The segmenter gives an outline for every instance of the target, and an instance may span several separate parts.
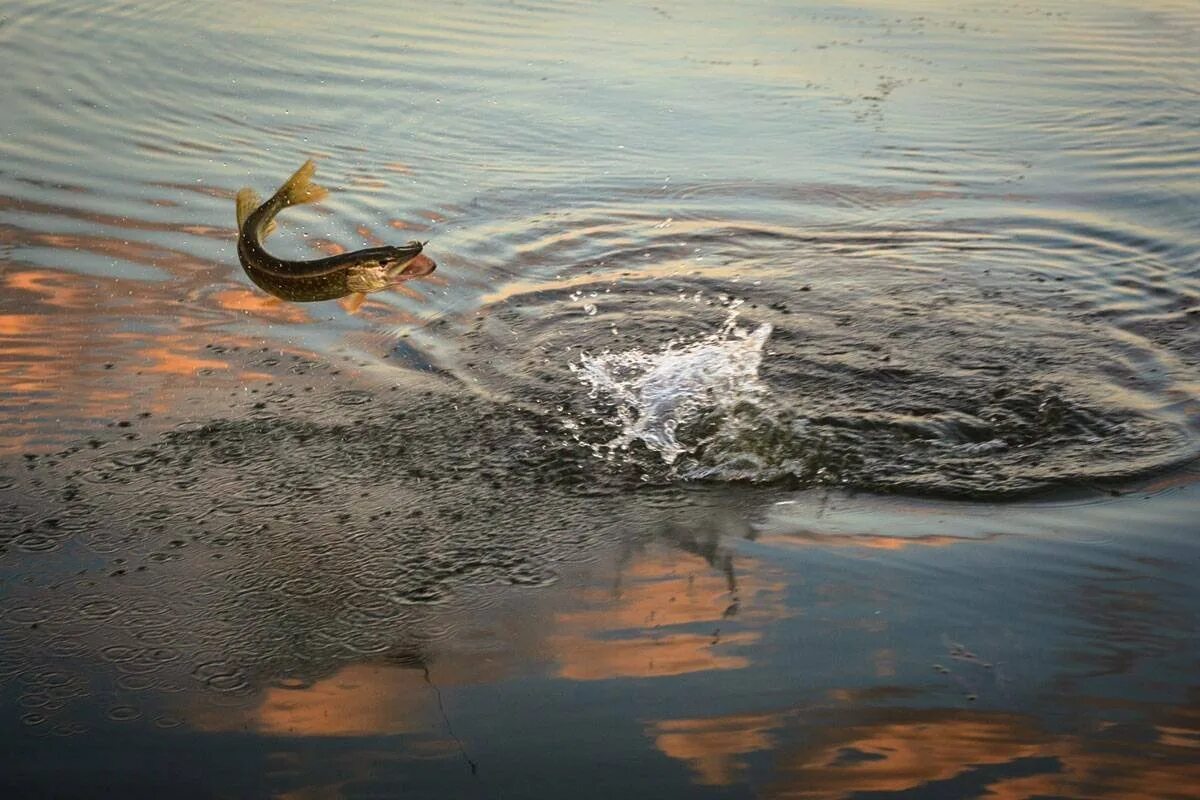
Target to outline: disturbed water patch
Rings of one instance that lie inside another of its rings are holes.
[[[740,403],[753,403],[768,390],[757,378],[763,348],[772,330],[768,322],[751,331],[737,326],[736,312],[732,312],[718,332],[694,342],[671,341],[655,354],[636,350],[589,355],[585,353],[570,367],[582,383],[590,387],[590,397],[612,400],[621,431],[609,442],[589,445],[595,454],[612,456],[639,441],[659,454],[668,465],[691,448],[677,439],[677,432],[707,415],[727,415]],[[569,429],[579,427],[571,420],[565,421]]]
[[[564,435],[614,469],[651,482],[690,480],[844,486],[857,489],[943,495],[1004,496],[1069,485],[1117,482],[1188,461],[1197,455],[1191,368],[1166,349],[1096,319],[1059,314],[1036,294],[998,293],[985,282],[932,281],[883,272],[850,280],[829,272],[797,293],[763,280],[748,283],[699,279],[666,279],[538,292],[505,300],[475,318],[462,359],[470,379],[560,418]]]
[[[265,685],[282,675],[310,684],[365,656],[401,663],[422,663],[428,644],[447,635],[445,606],[471,609],[494,601],[500,587],[541,587],[558,581],[558,566],[586,560],[595,546],[620,540],[622,528],[647,519],[647,510],[621,496],[619,482],[588,477],[588,455],[554,443],[544,420],[533,414],[506,411],[443,384],[413,377],[404,393],[365,383],[350,392],[332,380],[278,412],[244,400],[242,412],[132,442],[119,436],[6,464],[0,523],[0,578],[7,588],[0,630],[7,654],[0,671],[32,676],[48,652],[75,679],[87,672],[91,685],[46,707],[33,692],[39,716],[27,724],[48,729],[74,725],[73,712],[100,697],[112,699],[109,718],[114,723],[152,715],[182,689],[198,690],[215,702],[253,705]],[[272,377],[279,383],[290,366],[284,363]]]

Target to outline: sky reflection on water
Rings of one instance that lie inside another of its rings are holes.
[[[1019,4],[846,0],[831,4],[381,3],[196,4],[16,0],[0,14],[0,495],[0,787],[6,796],[339,797],[1200,797],[1200,724],[1195,456],[1200,450],[1199,129],[1195,123],[1200,7],[1190,1]],[[772,324],[760,375],[770,394],[706,483],[673,481],[651,452],[602,462],[578,444],[612,432],[570,369],[583,352],[643,352],[712,335],[737,300],[744,325]],[[249,284],[233,252],[233,196],[240,186],[273,187],[307,157],[318,158],[329,201],[285,214],[272,248],[299,258],[420,237],[440,266],[434,280],[348,306],[275,304]],[[990,498],[987,502],[933,502],[932,494]],[[1040,500],[992,501],[1052,487]],[[721,480],[723,466],[762,485]]]

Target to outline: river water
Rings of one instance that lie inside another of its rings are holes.
[[[534,797],[1193,797],[1200,782],[1200,591],[1197,587],[1200,429],[1200,5],[1193,1],[1010,4],[835,0],[828,3],[310,3],[201,4],[11,0],[0,20],[0,728],[9,796]],[[283,214],[271,250],[296,259],[421,238],[439,270],[363,305],[274,303],[251,284],[236,260],[233,196],[244,185],[266,195],[308,157],[330,198]]]

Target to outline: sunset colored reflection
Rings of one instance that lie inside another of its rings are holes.
[[[796,758],[789,767],[797,777],[773,796],[820,799],[844,797],[858,791],[906,791],[975,773],[988,785],[989,795],[1010,800],[1029,800],[1043,796],[1077,796],[1144,799],[1170,797],[1173,787],[1200,785],[1200,761],[1163,738],[1149,745],[1150,752],[1141,752],[1118,740],[1112,748],[1080,736],[1050,734],[1027,717],[1012,714],[942,711],[938,712],[909,712],[907,720],[850,729],[848,737]],[[1042,761],[1020,764],[1022,758]],[[993,772],[986,772],[989,765],[1000,767]]]
[[[225,310],[253,314],[256,319],[287,324],[301,324],[310,320],[310,315],[304,307],[296,304],[286,303],[259,291],[241,288],[231,288],[214,293],[210,298]]]
[[[988,541],[997,537],[993,535],[974,537],[938,535],[897,536],[862,533],[848,534],[832,532],[805,531],[763,535],[759,539],[762,543],[782,547],[832,547],[890,551],[894,552],[914,548],[941,548],[967,543]]]
[[[200,358],[179,349],[180,342],[173,337],[168,337],[166,341],[160,340],[158,345],[139,349],[138,356],[150,363],[143,369],[144,373],[190,377],[202,370],[224,369],[229,366],[226,362],[210,358]],[[256,377],[266,378],[265,374]]]
[[[267,688],[254,708],[219,713],[217,709],[205,709],[192,714],[193,721],[200,729],[214,731],[250,729],[267,735],[313,737],[388,735],[424,730],[429,727],[432,692],[421,671],[370,663],[347,665],[331,676],[311,684],[292,688],[278,685]]]
[[[207,346],[217,341],[227,353],[237,347],[249,351],[262,342],[230,334],[221,326],[256,321],[285,325],[303,325],[314,321],[310,307],[278,302],[238,280],[238,265],[201,259],[185,252],[115,235],[43,232],[9,226],[0,231],[0,243],[17,248],[47,248],[108,258],[166,275],[168,280],[148,280],[119,274],[89,275],[0,259],[0,285],[9,301],[9,312],[0,315],[0,402],[20,411],[7,416],[0,428],[0,449],[37,449],[67,442],[83,433],[87,421],[125,415],[135,401],[139,411],[159,415],[173,410],[188,391],[223,381],[240,385],[269,378],[266,374],[243,366]],[[131,230],[173,231],[190,236],[228,236],[230,231],[201,230],[190,224],[145,223],[123,217],[69,211],[53,206],[8,205],[15,210],[78,218]],[[382,322],[410,324],[414,316],[381,302],[373,302],[373,315]],[[419,301],[427,300],[421,293],[401,285],[396,292]],[[50,422],[60,418],[78,422],[75,429]],[[327,241],[328,252],[343,252],[344,246]]]
[[[1047,737],[1035,730],[1027,718],[1009,714],[959,714],[953,711],[923,712],[896,712],[896,722],[886,721],[864,726],[844,727],[827,730],[820,745],[788,759],[787,771],[794,776],[776,787],[771,796],[831,800],[859,792],[896,792],[915,789],[987,765],[999,765],[1042,754]]]
[[[980,785],[987,797],[1022,800],[1053,796],[1145,799],[1188,796],[1183,787],[1200,785],[1200,760],[1194,756],[1200,744],[1200,715],[1192,705],[1166,711],[1173,724],[1154,727],[1158,736],[1135,747],[1129,737],[1139,738],[1139,733],[1108,724],[1106,736],[1052,733],[1027,715],[994,711],[897,709],[859,711],[877,719],[870,722],[845,722],[840,714],[807,727],[803,714],[760,714],[659,721],[646,730],[659,752],[686,763],[693,772],[693,782],[700,785],[731,785],[744,778],[745,755],[773,749],[774,776],[764,787],[761,797],[812,800],[842,800],[866,793],[924,796],[940,785]],[[797,749],[785,743],[793,738],[813,743]]]
[[[87,289],[78,278],[67,273],[35,268],[14,268],[0,276],[3,281],[6,291],[24,293],[34,296],[41,302],[45,302],[61,309],[80,309],[94,303],[96,293]]]
[[[625,677],[657,677],[713,670],[736,670],[750,664],[744,648],[760,640],[760,632],[738,628],[787,616],[782,599],[785,583],[767,575],[764,565],[749,559],[739,562],[733,575],[719,571],[698,555],[673,550],[645,555],[624,568],[612,589],[584,588],[577,593],[583,607],[555,614],[556,631],[549,642],[558,664],[557,675],[574,680],[597,680]]]
[[[124,413],[137,395],[139,410],[159,414],[177,407],[187,387],[199,388],[194,379],[216,375],[241,385],[267,376],[239,366],[205,347],[217,340],[225,349],[259,347],[262,341],[229,334],[231,327],[249,324],[307,325],[316,321],[311,307],[277,302],[247,284],[231,251],[214,248],[212,239],[232,243],[232,190],[207,183],[152,183],[173,193],[185,192],[228,203],[229,227],[197,223],[181,211],[178,220],[142,219],[132,213],[108,213],[40,200],[0,196],[0,211],[37,216],[42,225],[64,224],[65,230],[23,227],[17,223],[0,226],[0,246],[10,258],[0,260],[0,284],[9,303],[0,321],[0,403],[7,397],[22,413],[9,415],[0,429],[0,449],[39,448],[72,440],[86,429],[85,419],[102,419]],[[374,320],[399,325],[413,324],[413,316],[379,299],[369,305]],[[346,252],[345,243],[314,237],[308,244],[322,255]],[[60,252],[62,262],[49,266],[12,259],[11,253],[30,259]],[[426,303],[427,295],[402,285],[393,294]],[[357,234],[370,243],[381,242],[368,225],[358,225]],[[146,201],[153,208],[183,208],[179,201]],[[75,271],[82,262],[92,265],[86,275]],[[164,234],[175,234],[170,244],[163,244]],[[53,424],[52,419],[67,419],[68,426]],[[86,222],[87,230],[73,229]]]
[[[236,363],[206,347],[216,336],[203,329],[212,324],[213,311],[181,304],[175,295],[178,285],[79,275],[25,265],[0,262],[0,284],[16,311],[0,314],[0,407],[12,409],[0,426],[0,449],[35,448],[71,440],[73,428],[50,422],[60,418],[76,421],[75,437],[82,433],[88,421],[128,416],[132,404],[139,413],[162,414],[174,408],[190,384],[213,375],[241,384],[267,378],[266,374]],[[250,305],[248,290],[230,290],[209,295],[225,313],[243,315]],[[219,338],[227,350],[240,346],[249,351],[254,342],[222,333]],[[196,281],[195,262],[180,256],[181,273]],[[294,312],[275,312],[281,320],[304,320]],[[173,309],[169,325],[160,315],[164,307]],[[135,322],[152,309],[143,326]]]
[[[703,671],[741,669],[751,664],[747,657],[726,652],[727,648],[751,645],[759,640],[758,633],[737,633],[720,640],[716,637],[683,633],[609,640],[582,640],[556,638],[554,644],[561,649],[558,676],[574,680],[598,680],[633,677],[641,678],[670,676]]]
[[[740,715],[711,719],[671,720],[654,724],[648,732],[654,739],[655,746],[667,756],[686,762],[693,771],[695,783],[708,786],[723,786],[733,784],[744,767],[742,757],[750,753],[774,749],[776,742],[770,732],[782,725],[783,714],[762,714],[758,715]]]

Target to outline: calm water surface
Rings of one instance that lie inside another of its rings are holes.
[[[518,3],[117,3],[14,0],[0,9],[0,731],[7,796],[446,797],[1200,797],[1200,614],[1197,456],[1200,452],[1200,5],[1193,0],[1081,3]],[[242,185],[267,193],[310,156],[331,198],[284,214],[274,252],[300,258],[419,237],[440,267],[433,279],[372,296],[365,306],[273,304],[243,276],[233,244],[233,196]]]

